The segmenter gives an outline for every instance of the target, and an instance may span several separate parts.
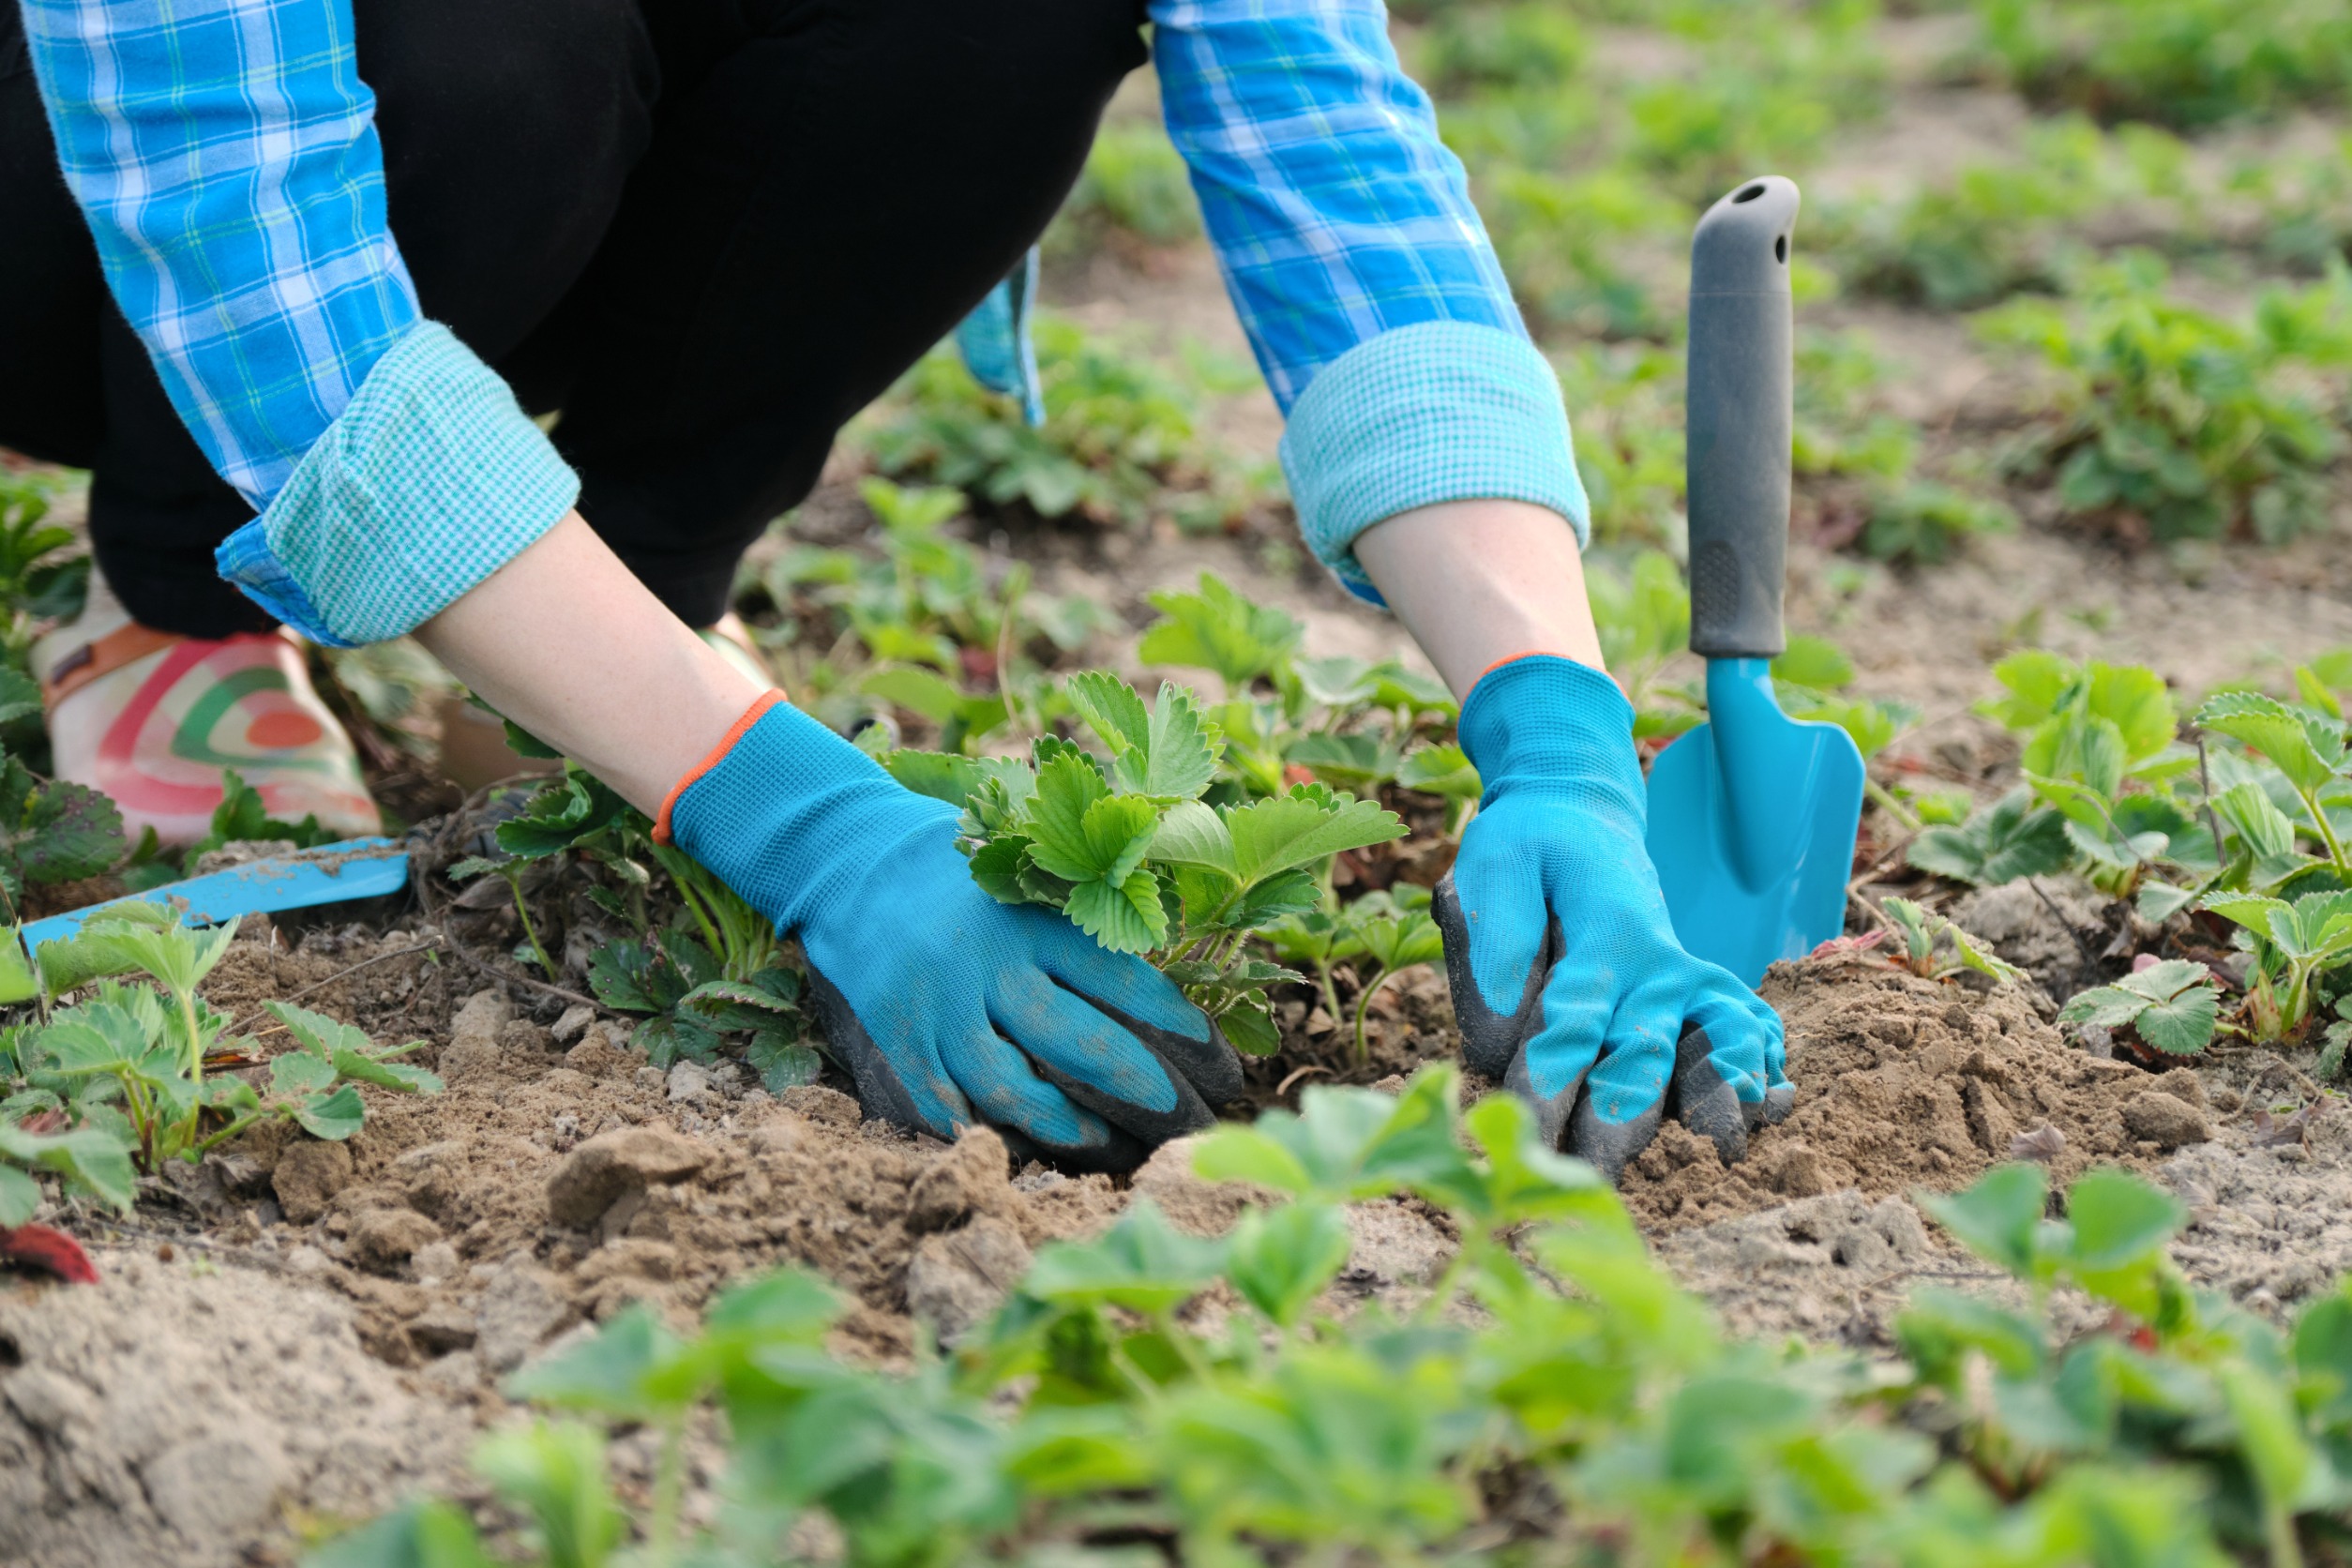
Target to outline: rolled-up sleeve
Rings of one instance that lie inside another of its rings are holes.
[[[1355,592],[1376,598],[1351,550],[1363,529],[1408,508],[1451,500],[1504,497],[1551,506],[1585,535],[1589,510],[1575,466],[1556,377],[1528,335],[1470,193],[1461,162],[1440,142],[1430,99],[1406,76],[1388,39],[1380,0],[1153,0],[1154,54],[1169,136],[1185,160],[1229,292],[1271,390],[1290,419],[1281,454],[1307,544]]]
[[[23,0],[28,45],[67,179],[89,223],[109,288],[151,355],[169,397],[212,465],[261,515],[221,548],[222,573],[279,616],[319,641],[346,643],[400,634],[427,619],[558,520],[577,492],[567,469],[495,376],[443,329],[421,318],[415,289],[389,230],[373,98],[356,72],[349,0]]]

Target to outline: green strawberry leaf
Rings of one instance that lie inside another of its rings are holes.
[[[91,1125],[56,1133],[31,1133],[17,1125],[0,1123],[0,1159],[53,1172],[82,1186],[123,1213],[131,1211],[135,1196],[135,1174],[127,1142],[113,1132]],[[0,1227],[23,1223],[21,1218],[11,1222],[0,1216]]]
[[[1110,795],[1102,774],[1082,755],[1065,751],[1050,758],[1039,766],[1037,789],[1023,817],[1033,840],[1028,856],[1036,867],[1071,882],[1081,882],[1098,875],[1104,865],[1095,859],[1084,826],[1089,808]]]
[[[1116,756],[1130,751],[1152,751],[1152,724],[1141,699],[1133,688],[1114,675],[1098,670],[1073,674],[1064,683],[1064,689],[1073,708]]]
[[[1242,1055],[1264,1057],[1277,1054],[1281,1044],[1278,1031],[1268,1008],[1261,1003],[1244,999],[1237,1002],[1217,1018],[1217,1025],[1227,1040]]]
[[[1289,868],[1310,866],[1335,852],[1401,838],[1408,830],[1400,819],[1370,800],[1327,805],[1303,787],[1286,794],[1228,811],[1225,819],[1234,845],[1236,872],[1245,886]]]
[[[317,1096],[296,1107],[294,1113],[296,1123],[315,1137],[331,1141],[345,1140],[361,1129],[364,1117],[364,1108],[355,1087],[343,1083],[331,1093]]]
[[[1165,939],[1168,927],[1168,914],[1161,897],[1158,879],[1147,868],[1136,868],[1119,882],[1089,881],[1073,887],[1065,909],[1071,919],[1106,949],[1140,954],[1150,951]]]
[[[1924,830],[1914,841],[1907,857],[1912,867],[1980,885],[1997,885],[2026,877],[2049,874],[2063,868],[2074,857],[2063,817],[2037,805],[2030,790],[2020,788],[1977,812],[1959,827],[1934,827]]]
[[[1232,837],[1224,819],[1209,807],[1188,800],[1169,808],[1161,818],[1149,852],[1151,860],[1167,865],[1204,867],[1238,881]]]
[[[2235,739],[2270,760],[2303,794],[2312,794],[2332,778],[2344,755],[2344,732],[2342,724],[2320,716],[2302,714],[2258,693],[2224,692],[2207,700],[2193,720],[2201,729]]]

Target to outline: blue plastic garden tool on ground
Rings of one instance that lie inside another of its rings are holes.
[[[71,937],[86,920],[101,917],[113,904],[133,901],[159,904],[178,911],[184,923],[198,926],[235,921],[251,912],[273,913],[394,894],[406,885],[409,867],[406,844],[391,838],[367,837],[258,860],[25,924],[21,931],[27,951],[38,953],[39,943]]]
[[[1648,839],[1678,939],[1692,955],[1720,964],[1754,987],[1772,960],[1800,957],[1840,933],[1864,787],[1863,762],[1852,739],[1836,725],[1788,719],[1775,699],[1769,662],[1786,648],[1782,615],[1791,463],[1793,334],[1788,264],[1801,195],[1792,181],[1771,175],[1744,183],[1707,211],[1694,234],[1687,365],[1687,456],[1692,651],[1706,657],[1710,719],[1677,740],[1656,758],[1650,774]]]

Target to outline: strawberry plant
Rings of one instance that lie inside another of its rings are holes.
[[[1983,51],[2013,83],[2039,103],[2075,106],[2107,119],[2139,118],[2191,128],[2240,117],[2269,115],[2298,102],[2340,100],[2352,84],[2352,18],[2326,0],[1977,0]]]
[[[2016,532],[2016,513],[2003,502],[1934,481],[1913,480],[1881,490],[1869,503],[1869,516],[1861,537],[1863,552],[1874,559],[1896,564],[1938,565],[1952,558],[1973,537]]]
[[[0,1102],[0,1231],[11,1230],[29,1222],[43,1198],[36,1176],[50,1175],[72,1191],[87,1194],[121,1213],[129,1213],[135,1199],[135,1170],[124,1141],[108,1127],[87,1124],[63,1130],[34,1131],[23,1124],[26,1113],[40,1114],[35,1106],[38,1096],[21,1092]],[[18,1075],[10,1068],[10,1051],[0,1050],[0,1081]]]
[[[1199,235],[1202,224],[1184,163],[1160,124],[1107,120],[1096,135],[1080,177],[1041,243],[1049,258],[1094,249],[1115,233],[1151,246],[1176,246]]]
[[[652,822],[587,772],[567,761],[563,774],[536,790],[494,832],[498,854],[462,858],[445,870],[455,880],[492,875],[507,882],[526,942],[515,957],[539,962],[551,978],[561,973],[537,933],[526,878],[552,882],[567,866],[595,869],[583,882],[589,901],[633,934],[597,946],[587,961],[587,978],[598,1000],[616,1011],[641,1017],[632,1040],[664,1069],[679,1059],[710,1061],[730,1037],[741,1037],[744,1058],[772,1091],[815,1080],[818,1054],[803,1040],[799,972],[782,966],[782,943],[770,922],[683,852],[652,839]],[[665,917],[655,908],[656,872],[671,908]]]
[[[2291,900],[2251,895],[2224,895],[2207,898],[2200,907],[2241,927],[2252,938],[2254,962],[2247,980],[2246,1014],[2254,1037],[2270,1042],[2298,1034],[2313,1017],[2316,983],[2324,972],[2352,964],[2352,892],[2306,893]]]
[[[2011,656],[1993,670],[2006,695],[1979,708],[2022,736],[2023,790],[1980,809],[1962,825],[1925,828],[1907,852],[1914,867],[1987,885],[2072,868],[2117,896],[2136,897],[2143,915],[2161,920],[2187,907],[2213,880],[2218,866],[2211,822],[2196,794],[2200,755],[2178,740],[2178,716],[2164,682],[2149,669],[2094,661],[2081,666],[2037,649]]]
[[[2189,195],[2186,143],[2161,130],[2138,125],[2105,133],[2081,114],[2065,114],[2030,127],[2023,158],[1967,164],[1949,179],[1894,202],[1865,202],[1832,209],[1826,219],[1833,234],[1826,251],[1838,257],[1848,287],[1950,310],[1991,305],[2017,293],[2058,293],[2088,259],[2089,248],[2073,230],[2121,203],[2182,203]]]
[[[1486,172],[1473,186],[1499,257],[1523,307],[1541,324],[1617,338],[1666,339],[1671,324],[1651,283],[1625,261],[1627,249],[1647,243],[1663,246],[1686,232],[1693,217],[1690,208],[1634,172],[1607,167],[1569,176],[1504,160]],[[1577,429],[1580,456],[1587,445],[1580,418]]]
[[[1681,354],[1671,350],[1636,344],[1583,346],[1558,361],[1564,399],[1575,414],[1572,430],[1578,470],[1589,494],[1594,543],[1657,548],[1677,539],[1681,532],[1686,470],[1681,390]]]
[[[1046,416],[1040,428],[1025,424],[1013,399],[983,389],[949,347],[935,350],[914,367],[884,403],[863,419],[854,434],[887,477],[954,487],[989,506],[1021,504],[1044,519],[1076,514],[1101,523],[1138,523],[1163,508],[1189,526],[1215,527],[1243,516],[1257,501],[1268,479],[1201,444],[1195,427],[1199,389],[1168,369],[1095,346],[1076,324],[1048,314],[1033,322]]]
[[[231,842],[290,841],[297,848],[309,848],[335,841],[336,834],[322,827],[313,814],[296,823],[271,818],[262,795],[231,768],[222,770],[223,798],[214,811],[205,836],[188,847],[182,857],[186,866],[192,868],[199,856]]]
[[[28,886],[64,883],[97,876],[114,868],[128,854],[119,809],[105,793],[68,781],[39,779],[15,756],[0,756],[0,902],[9,921],[18,920]],[[8,698],[0,691],[0,713],[6,713]],[[38,712],[38,699],[35,693],[32,711]]]
[[[393,1060],[424,1043],[378,1049],[362,1032],[288,1003],[271,1003],[267,1008],[298,1048],[272,1058],[265,1092],[234,1073],[206,1074],[209,1063],[257,1059],[256,1041],[224,1034],[230,1020],[198,996],[198,986],[228,951],[234,927],[192,931],[159,906],[126,902],[83,924],[70,939],[41,943],[34,961],[45,998],[91,988],[90,997],[14,1030],[8,1055],[25,1087],[6,1103],[10,1119],[50,1112],[90,1135],[76,1158],[87,1165],[101,1140],[111,1139],[146,1172],[173,1158],[194,1161],[268,1116],[290,1120],[322,1139],[346,1139],[360,1127],[365,1109],[354,1085],[363,1082],[402,1092],[436,1093],[442,1085],[430,1074]],[[126,983],[117,976],[140,976],[152,984]]]
[[[916,714],[939,727],[944,749],[967,749],[1011,718],[1034,717],[1040,676],[1030,652],[1035,643],[1056,654],[1076,653],[1107,623],[1105,611],[1080,595],[1048,600],[1030,596],[1030,568],[1020,563],[993,577],[981,552],[942,529],[967,509],[961,493],[950,489],[905,489],[880,478],[864,482],[860,492],[881,526],[879,559],[850,550],[794,547],[767,567],[762,580],[769,596],[794,617],[787,634],[816,635],[841,655],[855,643],[878,665],[855,679],[855,690],[866,697]]]
[[[1267,1055],[1278,1046],[1263,988],[1301,975],[1253,956],[1246,939],[1285,915],[1315,909],[1323,892],[1315,873],[1335,853],[1404,837],[1405,825],[1393,812],[1321,785],[1296,785],[1269,798],[1209,805],[1225,740],[1188,692],[1168,682],[1149,710],[1135,690],[1108,673],[1083,672],[1065,683],[1069,702],[1104,751],[1100,756],[1053,735],[1039,738],[1029,760],[975,761],[941,753],[894,752],[882,762],[902,783],[962,806],[960,835],[975,882],[1000,901],[1057,909],[1108,950],[1149,955],[1244,1051]]]
[[[1267,927],[1263,934],[1269,947],[1286,963],[1304,965],[1334,1022],[1346,1016],[1334,983],[1334,969],[1344,962],[1351,968],[1358,985],[1353,1018],[1354,1056],[1359,1066],[1368,1062],[1367,1010],[1374,995],[1408,969],[1443,961],[1442,941],[1428,911],[1430,891],[1404,882],[1391,890],[1376,890],[1343,905],[1286,915]]]
[[[2061,1021],[2116,1030],[2128,1030],[2146,1047],[2164,1055],[2193,1055],[2204,1049],[2216,1031],[2221,999],[2210,972],[2200,964],[2168,958],[2133,971],[2113,984],[2080,992],[2060,1011]]]
[[[1162,591],[1149,596],[1162,617],[1144,631],[1137,655],[1144,664],[1204,670],[1218,674],[1228,700],[1206,712],[1222,740],[1220,786],[1260,797],[1278,794],[1291,783],[1310,780],[1369,795],[1390,781],[1447,797],[1453,827],[1478,793],[1478,777],[1457,747],[1434,736],[1456,716],[1457,706],[1441,682],[1395,661],[1297,656],[1304,627],[1284,611],[1254,603],[1206,573],[1197,593]]]
[[[1142,1533],[1181,1562],[1527,1560],[2170,1568],[2300,1562],[2299,1541],[2329,1539],[2345,1504],[2340,1455],[2352,1425],[2352,1290],[2323,1293],[2285,1333],[2184,1283],[2164,1250],[2189,1217],[2179,1200],[2118,1169],[2090,1170],[2055,1201],[2040,1166],[2002,1166],[1960,1194],[1919,1199],[1949,1233],[2020,1289],[2008,1298],[1922,1288],[1897,1320],[1893,1357],[1735,1341],[1651,1260],[1621,1206],[1589,1168],[1545,1147],[1522,1104],[1500,1093],[1462,1111],[1451,1069],[1426,1069],[1398,1096],[1311,1085],[1300,1106],[1210,1134],[1194,1155],[1202,1177],[1250,1182],[1273,1196],[1220,1237],[1190,1235],[1139,1198],[1099,1237],[1046,1245],[995,1317],[890,1370],[836,1358],[826,1341],[846,1303],[812,1274],[790,1270],[731,1287],[690,1335],[639,1304],[524,1368],[507,1390],[556,1415],[487,1439],[475,1469],[529,1523],[513,1560],[551,1568],[778,1560],[778,1539],[822,1537],[849,1568],[1096,1558]],[[1461,1239],[1458,1255],[1403,1319],[1326,1293],[1350,1256],[1346,1203],[1400,1190],[1445,1214]],[[313,1554],[311,1568],[483,1568],[490,1560],[464,1509],[420,1500]],[[717,1508],[687,1522],[684,1434],[712,1406],[727,1444]],[[606,1433],[632,1425],[658,1439],[651,1487],[614,1488]],[[2088,1294],[2106,1319],[2064,1334],[2049,1305],[2060,1287]],[[1211,1320],[1182,1310],[1208,1291],[1226,1304]]]
[[[1912,867],[1957,881],[1990,886],[2058,871],[2069,866],[2074,854],[2065,817],[2039,804],[2030,788],[2021,786],[1969,815],[1963,823],[1925,826],[1913,840],[1906,855]]]
[[[1880,905],[1900,945],[1893,961],[1914,973],[1927,979],[1946,979],[1968,970],[1999,982],[2015,981],[2023,972],[1997,957],[1981,939],[1973,937],[1949,918],[1927,912],[1914,900],[1890,897]]]
[[[2301,291],[2275,287],[2264,292],[2251,324],[2230,321],[2168,296],[2163,264],[2143,254],[2087,271],[2074,304],[2020,299],[1979,319],[1989,339],[2034,351],[2060,381],[2051,424],[2018,455],[2025,470],[2050,475],[2066,514],[2160,540],[2244,535],[2273,543],[2317,527],[2325,518],[2324,473],[2340,452],[2344,395],[2341,373],[2352,361],[2352,285],[2341,276]]]

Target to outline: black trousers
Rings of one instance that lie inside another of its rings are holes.
[[[647,585],[689,624],[708,625],[724,611],[736,559],[773,517],[809,492],[838,430],[1007,275],[1075,183],[1109,94],[1143,59],[1141,0],[356,0],[357,64],[378,98],[391,223],[425,309],[502,372],[533,414],[561,411],[554,442],[582,476],[581,512]],[[63,183],[12,3],[0,0],[0,446],[93,471],[90,531],[104,574],[141,623],[202,638],[268,627],[270,619],[214,575],[213,549],[251,513],[212,471],[173,411],[143,351],[106,293],[86,227]]]

